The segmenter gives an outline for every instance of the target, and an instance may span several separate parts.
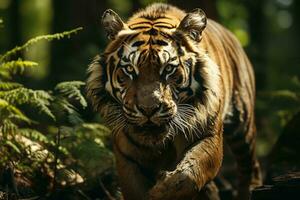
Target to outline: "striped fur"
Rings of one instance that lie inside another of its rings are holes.
[[[165,4],[153,4],[135,14],[125,23],[111,10],[106,11],[103,16],[103,24],[108,36],[111,40],[103,54],[95,58],[88,71],[87,94],[96,110],[100,113],[112,130],[118,172],[123,194],[126,199],[197,199],[206,188],[206,184],[210,182],[216,176],[222,163],[223,151],[223,134],[237,159],[240,175],[239,199],[245,199],[249,198],[250,189],[261,184],[259,165],[255,155],[255,136],[254,111],[255,83],[252,67],[237,39],[227,30],[217,23],[206,18],[204,13],[199,9],[187,13],[175,7]]]

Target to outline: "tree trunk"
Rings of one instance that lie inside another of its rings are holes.
[[[20,11],[20,0],[12,0],[9,9],[9,16],[10,24],[9,33],[10,41],[9,48],[13,48],[18,45],[21,45],[22,41],[21,30],[20,26],[21,22]],[[19,53],[15,56],[20,56],[20,53]]]
[[[266,75],[267,73],[265,65],[266,65],[266,59],[265,61],[266,56],[265,54],[266,42],[265,44],[266,39],[264,36],[264,34],[266,30],[265,18],[263,12],[264,6],[264,2],[260,0],[246,0],[245,3],[245,7],[247,8],[249,16],[248,19],[250,40],[251,40],[250,45],[247,49],[247,50],[252,57],[250,59],[254,67],[255,71],[256,82],[257,90],[260,90],[264,88],[266,84]]]

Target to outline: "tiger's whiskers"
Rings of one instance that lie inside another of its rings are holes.
[[[183,134],[186,140],[188,140],[192,141],[196,138],[200,137],[203,131],[202,129],[202,125],[198,119],[197,116],[197,111],[195,107],[189,104],[179,104],[178,106],[178,110],[175,116],[170,122],[170,130],[168,135],[167,138],[174,138],[176,134]]]

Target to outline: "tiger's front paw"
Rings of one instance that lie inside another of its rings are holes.
[[[194,182],[193,182],[191,177],[187,174],[182,172],[175,171],[173,172],[166,172],[157,182],[149,192],[149,200],[164,200],[179,199],[188,198],[194,196],[194,193],[197,193],[197,190]]]

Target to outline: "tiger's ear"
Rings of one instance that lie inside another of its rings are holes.
[[[207,19],[205,14],[204,11],[199,8],[196,8],[191,12],[186,15],[182,20],[179,25],[177,29],[178,30],[187,34],[192,39],[198,42],[201,40],[202,31],[205,29],[207,23]]]
[[[103,13],[102,18],[102,24],[106,33],[108,38],[113,40],[118,33],[120,31],[124,28],[124,23],[121,19],[117,13],[110,9],[108,9]]]

